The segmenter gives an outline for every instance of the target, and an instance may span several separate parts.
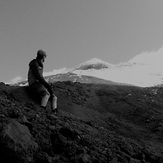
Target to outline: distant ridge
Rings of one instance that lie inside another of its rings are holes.
[[[96,69],[97,70],[105,68],[109,68],[113,66],[113,65],[101,60],[97,58],[92,58],[94,59],[91,59],[78,65],[72,69],[73,71],[76,70],[81,70]]]
[[[49,73],[45,73],[44,75],[47,81],[52,82],[62,80],[60,81],[64,81],[69,80],[73,82],[90,83],[104,83],[110,83],[110,81],[117,84],[122,83],[126,85],[133,85],[141,87],[150,87],[157,86],[163,84],[163,74],[162,69],[159,65],[157,66],[141,62],[134,62],[130,60],[130,61],[125,63],[121,63],[114,65],[107,62],[101,60],[97,58],[93,58],[78,65],[68,69],[66,68],[57,70],[53,70],[53,71]],[[21,85],[25,85],[28,83],[25,81],[18,83],[15,84]]]

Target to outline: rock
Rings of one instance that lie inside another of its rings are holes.
[[[0,85],[0,163],[59,163],[75,162],[82,163],[100,162],[103,163],[107,162],[116,163],[122,162],[125,163],[129,162],[136,163],[152,163],[154,162],[163,163],[163,126],[163,87],[158,89],[156,95],[152,94],[153,88],[144,88],[110,85],[89,84],[84,84],[69,82],[60,82],[51,85],[58,99],[58,106],[61,110],[57,116],[41,108],[39,99],[32,96],[32,92],[26,87],[10,86]],[[49,100],[47,109],[51,109]]]
[[[18,110],[16,109],[10,109],[8,112],[10,118],[19,118],[20,116],[20,114]]]
[[[4,82],[0,82],[0,86],[5,86],[6,84]]]
[[[113,158],[110,162],[111,163],[118,163],[118,162],[117,158]]]
[[[53,151],[55,154],[59,154],[63,153],[63,152],[66,147],[66,141],[63,137],[58,134],[53,134],[49,137],[51,138],[51,142],[53,150]]]
[[[32,135],[31,135],[29,130],[26,126],[22,125],[16,121],[11,121],[7,124],[5,124],[2,130],[0,137],[0,151],[1,155],[6,162],[14,163],[23,162],[27,163],[32,161],[35,153],[37,151],[38,147],[37,143],[34,141]]]
[[[70,139],[73,140],[76,138],[77,138],[77,133],[74,131],[73,131],[70,129],[66,127],[62,127],[59,131],[62,136],[66,136],[65,137]]]
[[[29,128],[31,131],[32,127],[32,123],[28,121],[27,117],[24,115],[22,117],[22,121],[21,119],[22,123],[23,124]]]
[[[81,159],[83,163],[92,163],[91,158],[88,154],[84,154]]]

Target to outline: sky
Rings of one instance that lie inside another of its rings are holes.
[[[46,59],[44,66],[44,71],[48,72],[65,67],[71,68],[79,64],[92,58],[98,58],[112,64],[117,64],[121,62],[126,62],[144,52],[151,54],[153,50],[156,54],[163,45],[163,1],[161,0],[153,1],[155,0],[45,0],[0,0],[0,77],[0,81],[5,82],[13,82],[18,80],[27,78],[28,68],[29,62],[36,57],[37,50],[42,49],[46,51],[48,56]]]

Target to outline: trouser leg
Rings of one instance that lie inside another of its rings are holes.
[[[47,104],[49,99],[50,95],[46,94],[48,95],[43,96],[41,100],[41,105],[42,107],[46,107]]]
[[[56,109],[57,107],[57,98],[58,97],[54,96],[51,101],[51,106],[52,110]]]

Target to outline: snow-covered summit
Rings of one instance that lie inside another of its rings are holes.
[[[138,61],[134,59],[127,62],[118,64],[117,65],[113,65],[98,59],[94,58],[91,60],[87,60],[89,61],[85,62],[74,69],[73,72],[74,73],[78,75],[84,75],[91,76],[99,78],[116,82],[121,83],[129,84],[144,87],[155,86],[163,83],[163,79],[162,64],[159,64],[160,62],[149,64],[149,62],[138,62]],[[105,68],[101,66],[106,65]],[[91,68],[94,66],[95,64],[95,68]],[[141,56],[140,54],[139,59]]]
[[[92,58],[94,59],[91,59],[87,61],[80,64],[73,68],[73,70],[85,70],[94,69],[99,70],[100,69],[109,68],[113,66],[113,65],[108,63],[108,62],[103,61],[97,58]]]
[[[83,63],[84,64],[104,64],[110,66],[112,65],[110,64],[109,63],[97,58],[93,58]]]

